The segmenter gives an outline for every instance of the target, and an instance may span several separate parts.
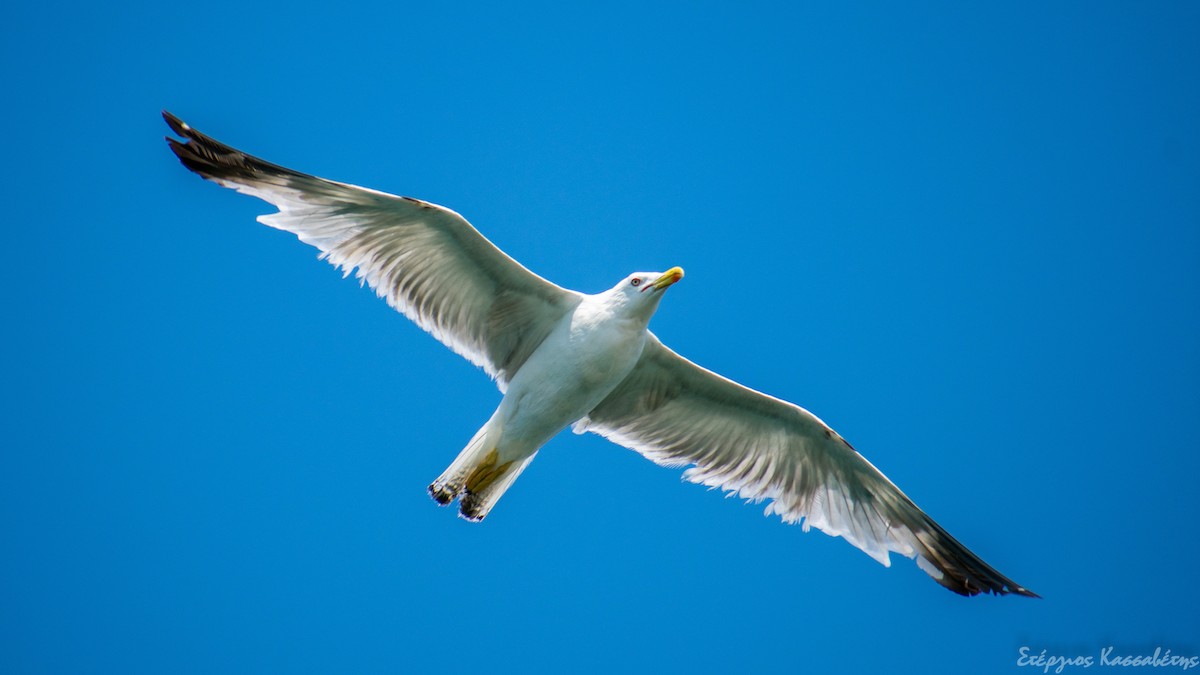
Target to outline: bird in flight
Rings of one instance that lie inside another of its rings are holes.
[[[474,522],[484,519],[545,443],[569,426],[577,433],[593,432],[638,452],[660,466],[685,467],[685,479],[767,504],[766,513],[843,538],[887,566],[892,552],[915,559],[920,568],[953,593],[1038,596],[995,570],[946,532],[836,432],[803,408],[748,388],[690,362],[663,344],[647,327],[669,288],[685,277],[682,268],[629,274],[606,291],[589,295],[565,289],[534,274],[493,245],[456,212],[434,204],[307,175],[262,160],[214,140],[164,110],[165,121],[179,137],[166,140],[184,166],[206,179],[273,204],[279,212],[258,217],[263,224],[293,233],[348,276],[352,271],[392,306],[450,348],[488,372],[503,394],[500,404],[448,468],[428,487],[432,497],[444,506],[457,500],[461,516]]]

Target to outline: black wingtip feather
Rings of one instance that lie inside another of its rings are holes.
[[[160,112],[168,125],[177,135],[186,136],[189,128],[181,119],[164,109]]]
[[[167,137],[168,145],[185,167],[207,179],[228,180],[234,183],[251,184],[261,182],[313,177],[265,161],[220,142],[198,131],[168,111],[163,110],[162,115],[169,127],[185,141]]]
[[[165,139],[171,149],[185,167],[207,178],[220,178],[236,172],[232,170],[239,164],[238,157],[241,153],[210,138],[196,131],[176,116],[163,109],[162,114],[163,118],[173,132],[185,139],[184,141],[169,137]]]
[[[1041,596],[1017,584],[983,561],[932,520],[928,520],[930,534],[934,536],[924,543],[933,557],[925,557],[944,574],[937,582],[952,592],[968,597],[983,594],[1005,595],[1012,594],[1028,597],[1040,598]]]

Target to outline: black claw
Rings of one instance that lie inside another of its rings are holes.
[[[435,501],[444,506],[450,504],[455,496],[443,487],[439,487],[436,483],[429,485],[428,490],[429,494]]]
[[[480,522],[484,516],[480,513],[481,507],[480,501],[478,495],[465,489],[460,499],[460,515],[465,519],[472,522]]]

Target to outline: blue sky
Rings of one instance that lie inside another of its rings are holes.
[[[7,672],[145,672],[672,671],[821,672],[899,667],[935,672],[1015,672],[1020,646],[1068,656],[1163,649],[1200,656],[1196,583],[1200,395],[1200,9],[1194,3],[796,4],[442,4],[214,3],[71,8],[29,3],[7,8],[1,34],[7,249],[0,461],[0,670]],[[292,237],[253,222],[268,206],[201,181],[180,167],[163,142],[162,107],[226,142],[296,169],[440,203],[459,211],[520,262],[564,286],[596,293],[635,269],[687,268],[651,325],[664,341],[698,363],[818,413],[962,542],[1044,599],[958,598],[901,558],[888,570],[842,541],[782,524],[593,436],[555,438],[482,526],[465,523],[424,493],[500,400],[485,376],[323,263]]]

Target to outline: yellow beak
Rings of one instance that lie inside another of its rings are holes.
[[[681,280],[684,276],[684,271],[680,266],[673,267],[652,283],[651,286],[658,290],[664,289]]]

